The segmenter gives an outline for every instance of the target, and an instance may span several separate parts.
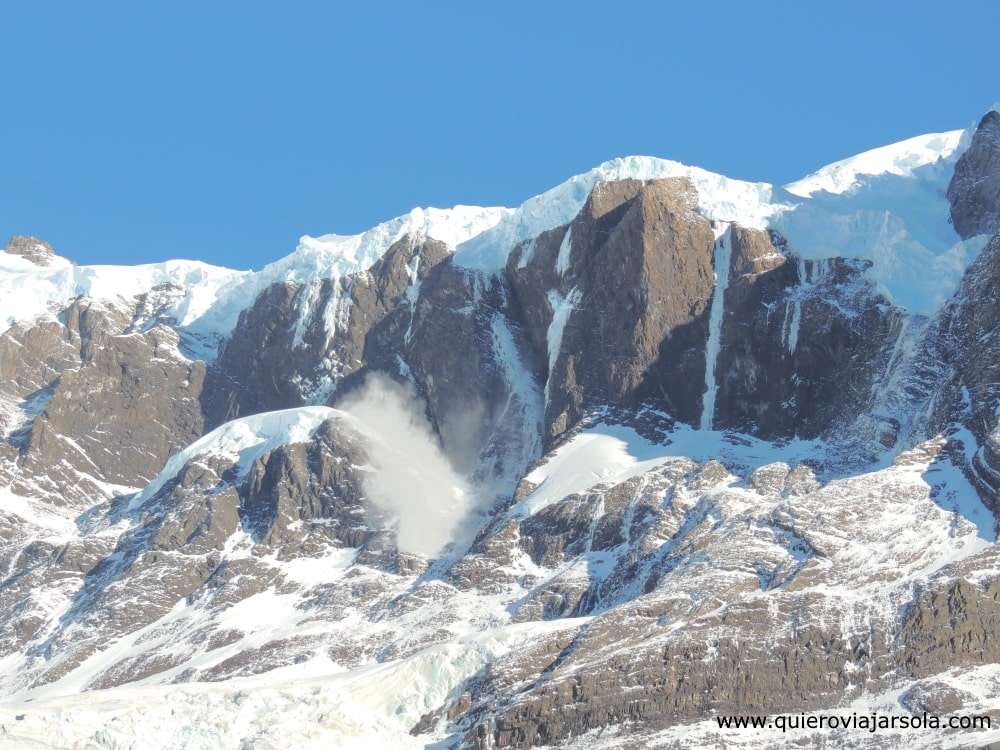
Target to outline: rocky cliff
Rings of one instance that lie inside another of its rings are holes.
[[[892,158],[893,169],[871,171],[882,149],[783,188],[735,181],[671,162],[634,157],[607,163],[515,208],[413,213],[356,237],[307,238],[296,253],[254,274],[175,264],[111,273],[74,265],[36,238],[14,238],[0,258],[0,286],[32,295],[0,312],[0,741],[119,746],[144,726],[159,747],[367,742],[375,747],[715,746],[726,741],[710,717],[723,714],[864,710],[984,712],[1000,698],[1000,582],[997,531],[1000,449],[996,287],[1000,281],[998,115],[991,111],[973,131],[929,140],[942,146],[933,161]],[[171,738],[165,707],[203,734]],[[242,706],[266,725],[238,718]]]

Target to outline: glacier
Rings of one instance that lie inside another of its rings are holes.
[[[753,228],[773,227],[787,237],[791,250],[806,259],[839,256],[872,259],[871,274],[894,302],[917,314],[930,315],[952,294],[963,272],[986,243],[983,237],[962,242],[950,225],[945,191],[951,167],[969,140],[969,129],[919,136],[835,162],[783,187],[735,179],[666,159],[647,156],[628,156],[607,161],[523,202],[518,208],[459,206],[447,209],[416,208],[357,235],[302,236],[295,251],[255,272],[227,269],[195,261],[176,260],[138,266],[75,266],[61,258],[55,266],[42,268],[16,257],[0,257],[0,330],[49,314],[53,308],[79,296],[112,301],[144,293],[166,283],[183,289],[183,295],[169,304],[165,312],[192,334],[221,338],[230,333],[241,311],[269,284],[284,281],[304,284],[323,279],[335,280],[370,267],[402,236],[431,237],[453,248],[455,264],[485,273],[501,269],[515,245],[572,220],[597,182],[626,179],[643,180],[682,177],[691,181],[698,193],[697,210],[708,219]]]

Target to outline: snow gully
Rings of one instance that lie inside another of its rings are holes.
[[[705,389],[703,399],[703,407],[700,425],[701,429],[708,430],[712,429],[714,418],[716,397],[718,388],[716,380],[716,365],[721,346],[721,336],[724,313],[724,297],[729,284],[732,246],[731,224],[719,222],[716,226],[717,236],[714,247],[714,271],[715,281],[709,319],[709,332],[706,349]]]

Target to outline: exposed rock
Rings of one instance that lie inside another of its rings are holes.
[[[401,238],[369,270],[343,278],[317,280],[305,286],[286,282],[266,288],[241,316],[229,340],[223,345],[212,373],[205,404],[211,426],[239,416],[326,400],[341,380],[359,370],[376,355],[369,350],[368,336],[378,327],[389,327],[395,335],[388,336],[394,345],[400,345],[416,301],[407,296],[448,253],[447,247],[434,240],[419,241],[408,236]]]
[[[693,423],[700,412],[700,395],[707,330],[706,307],[711,293],[713,232],[709,222],[694,212],[694,189],[685,179],[599,183],[574,222],[565,231],[545,233],[535,241],[530,259],[525,248],[507,266],[512,291],[536,349],[546,353],[549,364],[546,412],[546,438],[550,442],[577,423],[593,407],[607,403],[634,407],[642,403],[657,404],[679,419]]]
[[[917,714],[925,712],[940,716],[953,713],[962,709],[969,697],[961,691],[941,682],[931,681],[924,683],[918,683],[901,696],[900,703],[912,713]]]
[[[993,234],[1000,231],[1000,112],[991,109],[981,120],[968,148],[958,160],[947,193],[951,206],[951,220],[960,237],[966,238],[980,234]]]
[[[224,680],[310,662],[358,696],[381,690],[414,734],[434,733],[433,741],[492,749],[590,740],[586,733],[610,726],[640,747],[652,731],[725,715],[825,710],[880,694],[912,711],[972,711],[981,696],[960,687],[961,670],[990,670],[999,659],[1000,603],[995,536],[972,487],[989,501],[1000,486],[998,309],[999,235],[969,269],[956,297],[929,323],[889,303],[869,277],[868,260],[802,260],[779,234],[705,220],[689,179],[599,182],[574,219],[517,244],[502,271],[469,270],[438,241],[406,235],[370,268],[347,276],[272,284],[248,305],[213,365],[194,360],[169,312],[184,290],[170,283],[114,305],[78,298],[52,318],[14,325],[0,339],[0,659],[15,666],[0,674],[3,695]],[[214,449],[199,441],[210,427],[239,416],[308,404],[340,404],[375,371],[410,384],[452,464],[481,491],[467,514],[468,533],[434,560],[400,550],[396,518],[367,502],[364,478],[372,471],[365,439],[339,416],[287,441],[234,426]],[[996,122],[988,117],[961,162],[949,195],[959,232],[989,225]],[[722,304],[713,428],[702,433],[709,315]],[[728,287],[714,302],[716,261],[728,256]]]
[[[924,678],[955,666],[965,666],[1000,662],[1000,640],[996,636],[1000,631],[1000,577],[978,585],[962,579],[948,582],[944,587],[926,592],[917,599],[908,613],[901,632],[902,649],[899,659],[902,668],[915,677]]]
[[[155,324],[145,331],[132,330],[133,311],[76,300],[62,313],[61,321],[15,326],[0,336],[0,401],[7,399],[17,405],[7,413],[6,439],[17,448],[16,463],[0,466],[0,477],[7,473],[14,489],[29,496],[40,492],[56,502],[76,503],[108,497],[108,484],[128,487],[148,481],[158,472],[170,454],[202,435],[204,424],[199,401],[206,371],[203,363],[189,360],[179,352],[180,336],[167,325]]]
[[[47,266],[51,264],[55,256],[55,252],[52,246],[43,240],[33,236],[13,235],[3,251],[20,256],[40,266]]]
[[[726,291],[721,350],[716,368],[718,387],[714,425],[771,438],[794,436],[813,438],[845,426],[873,406],[878,374],[887,367],[889,354],[902,311],[892,308],[863,276],[868,264],[840,259],[788,262],[782,238],[759,231],[734,228],[729,234],[732,245],[730,283]]]

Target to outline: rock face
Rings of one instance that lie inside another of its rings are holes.
[[[1000,306],[993,291],[1000,280],[1000,234],[993,237],[967,272],[959,291],[941,314],[934,331],[938,364],[943,373],[938,382],[933,401],[933,424],[938,429],[946,429],[950,425],[963,425],[969,432],[964,449],[969,453],[969,471],[990,503],[997,507],[1000,462],[996,447],[1000,401],[1000,346],[996,334],[1000,321]]]
[[[694,212],[695,196],[691,185],[679,179],[645,183],[616,183],[596,188],[580,216],[568,229],[567,260],[572,271],[563,273],[564,300],[576,300],[576,308],[569,314],[550,376],[547,416],[550,437],[558,435],[596,405],[610,403],[634,407],[645,402],[659,405],[682,421],[693,423],[700,410],[700,375],[704,372],[707,306],[712,286],[712,229],[708,222]]]
[[[894,513],[940,498],[941,485],[922,501],[916,486],[903,490],[908,465],[933,473],[948,470],[949,460],[933,443],[904,458],[895,469],[820,486],[784,464],[759,467],[750,478],[754,490],[733,481],[727,471],[678,459],[622,484],[597,486],[584,496],[570,495],[521,522],[519,533],[502,527],[500,536],[516,539],[541,569],[561,571],[522,600],[517,613],[529,610],[533,619],[595,614],[569,641],[547,642],[494,663],[480,674],[461,703],[447,707],[448,718],[463,730],[467,747],[528,747],[558,743],[599,726],[632,722],[656,726],[695,721],[709,714],[788,713],[813,710],[855,699],[863,691],[881,693],[900,672],[917,679],[944,672],[950,664],[983,665],[994,659],[998,596],[996,574],[974,583],[960,576],[988,567],[996,558],[995,544],[964,561],[962,570],[935,576],[930,587],[910,601],[908,565],[922,565],[919,553],[898,568],[894,551],[866,558],[860,569],[847,563],[854,541],[826,538],[831,530],[852,525],[863,506],[868,539],[875,539],[904,520]],[[850,603],[835,593],[846,576],[884,605]],[[592,572],[581,582],[570,561],[585,557]],[[741,567],[747,549],[757,556],[751,570]],[[493,544],[482,542],[479,554],[492,555]],[[874,498],[893,496],[890,506]],[[511,560],[495,562],[510,570]]]
[[[954,174],[948,188],[948,198],[951,205],[951,219],[956,230],[963,238],[981,234],[992,234],[1000,230],[1000,212],[997,207],[1000,203],[1000,112],[991,109],[982,119],[972,138],[970,146],[957,162]]]
[[[3,251],[22,257],[38,266],[50,266],[55,256],[55,251],[50,244],[36,237],[31,236],[13,235]]]
[[[831,711],[849,706],[882,712],[989,712],[1000,698],[1000,548],[996,545],[1000,482],[1000,306],[998,116],[990,113],[957,159],[929,166],[955,171],[947,194],[955,233],[974,239],[948,256],[981,249],[954,293],[929,319],[893,302],[878,257],[825,256],[825,238],[778,231],[757,187],[691,169],[577,178],[505,215],[503,262],[475,263],[427,229],[378,230],[379,256],[363,268],[344,261],[364,254],[358,237],[319,240],[313,276],[282,267],[248,292],[216,352],[202,312],[175,283],[149,285],[136,297],[74,293],[0,332],[0,737],[78,745],[142,744],[127,727],[192,726],[206,746],[349,744],[470,748],[725,746],[713,716]],[[14,238],[9,270],[51,285],[93,272],[66,264],[35,238]],[[437,533],[445,523],[453,531],[437,553],[416,554],[408,541]],[[878,215],[881,194],[861,174],[857,189],[865,210]],[[373,387],[387,377],[406,387],[404,409]],[[115,720],[95,720],[95,689],[109,689]],[[815,746],[825,738],[765,734],[761,741]],[[853,232],[854,213],[832,219],[831,234]],[[264,681],[226,681],[276,671]]]
[[[778,235],[736,228],[730,234],[732,249],[729,286],[726,291],[721,346],[716,372],[719,383],[714,425],[771,438],[793,436],[812,438],[843,428],[872,406],[877,375],[885,370],[904,311],[893,309],[864,276],[869,264],[840,258],[819,261],[796,259]]]
[[[362,368],[371,355],[366,350],[369,335],[384,327],[394,328],[393,344],[404,335],[399,317],[410,318],[416,297],[407,296],[408,290],[416,288],[447,253],[447,247],[433,240],[419,242],[407,235],[391,246],[369,271],[336,281],[319,280],[307,285],[280,283],[269,286],[240,317],[234,332],[222,348],[212,375],[212,388],[205,401],[212,425],[246,414],[301,405],[330,396],[339,381]]]
[[[78,501],[105,494],[102,483],[126,487],[144,484],[156,474],[170,454],[202,435],[204,423],[199,402],[205,377],[205,363],[188,361],[179,351],[180,336],[170,327],[158,323],[144,329],[135,326],[134,310],[93,305],[82,299],[67,307],[58,323],[15,327],[0,336],[0,370],[4,377],[3,397],[17,406],[7,414],[7,444],[17,448],[16,470],[8,466],[16,489],[29,495],[39,491],[58,501]]]

